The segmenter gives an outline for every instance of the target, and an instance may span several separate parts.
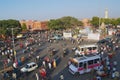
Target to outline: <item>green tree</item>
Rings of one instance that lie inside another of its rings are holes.
[[[82,22],[75,18],[73,17],[68,16],[60,18],[61,22],[62,21],[65,28],[74,28],[78,26],[82,26],[83,25]]]
[[[0,20],[0,34],[2,35],[6,35],[11,36],[12,34],[11,30],[9,29],[12,28],[21,28],[21,26],[18,20],[14,20],[11,19],[7,20]],[[17,29],[13,31],[15,32],[14,33],[15,35],[21,31]]]
[[[120,25],[120,18],[117,18],[117,25]]]
[[[22,31],[27,31],[27,27],[25,23],[24,23],[21,25]]]
[[[51,29],[56,30],[60,29],[64,29],[64,27],[62,21],[58,19],[55,20],[54,18],[52,21],[51,19],[48,23],[48,28]]]
[[[107,18],[109,19],[104,19],[104,23],[107,25],[111,24],[111,19]]]
[[[115,19],[111,19],[111,24],[116,27],[118,25],[118,21]]]
[[[99,24],[100,20],[99,22],[100,18],[98,17],[93,17],[91,21],[91,23],[95,28],[99,28]]]
[[[49,29],[56,29],[54,30],[59,29],[64,29],[73,28],[73,29],[79,26],[82,26],[84,24],[82,22],[75,18],[74,17],[66,16],[67,17],[63,17],[58,19],[54,19],[49,21],[48,24]]]

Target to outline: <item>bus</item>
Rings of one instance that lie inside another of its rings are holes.
[[[81,55],[94,54],[98,53],[98,45],[96,44],[88,44],[86,45],[81,45],[77,47],[79,48],[75,51],[75,55]]]
[[[101,64],[101,59],[100,55],[87,55],[87,56],[72,58],[70,59],[69,70],[70,73],[74,75],[75,74],[79,74],[77,73],[82,74],[92,71],[90,70],[98,70],[98,69]]]

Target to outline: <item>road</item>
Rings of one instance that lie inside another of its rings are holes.
[[[57,62],[57,66],[56,69],[54,69],[51,73],[50,71],[49,75],[51,78],[51,80],[59,80],[60,75],[63,74],[65,79],[66,80],[90,80],[96,75],[93,73],[87,73],[80,75],[73,76],[73,75],[69,73],[67,64],[68,64],[69,57],[73,57],[74,56],[74,52],[72,50],[73,47],[77,47],[78,45],[78,44],[76,41],[75,44],[71,44],[73,43],[69,40],[60,40],[56,42],[51,43],[44,40],[44,37],[42,41],[41,39],[42,43],[39,47],[38,43],[33,44],[29,47],[34,47],[32,48],[36,49],[34,53],[33,52],[34,56],[27,61],[25,61],[20,67],[19,65],[19,69],[29,62],[34,61],[35,61],[37,55],[38,57],[38,54],[41,58],[42,59],[46,56],[50,56],[50,54],[49,49],[52,48],[56,49],[57,50],[56,54],[51,58],[53,58],[60,61]],[[23,79],[21,80],[26,80],[30,79],[31,80],[36,80],[35,74],[36,72],[39,73],[39,69],[40,67],[34,71],[27,74],[26,75],[22,74],[20,76],[22,77],[19,77]],[[30,52],[26,53],[22,53],[22,50],[24,49],[20,49],[19,46],[16,46],[17,54],[17,58],[19,58],[23,56],[26,57],[28,57],[29,53]],[[113,57],[112,61],[117,61],[118,63],[117,68],[120,73],[120,66],[119,68],[120,64],[119,59],[120,55],[119,54],[120,51],[116,51],[116,55]],[[68,49],[68,53],[65,57],[61,57],[63,52],[63,48],[67,48]],[[86,44],[96,43],[93,41],[87,41],[87,40],[83,42],[82,41],[81,45]],[[103,80],[112,80],[109,78],[110,79],[106,78],[103,78]],[[21,41],[24,43],[25,41],[26,40]],[[40,64],[42,63],[39,63],[40,61],[37,62]]]

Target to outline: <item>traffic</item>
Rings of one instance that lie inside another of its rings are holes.
[[[112,75],[120,71],[119,66],[118,68],[119,62],[119,55],[118,53],[120,48],[118,42],[119,44],[119,37],[115,35],[108,40],[104,42],[96,42],[84,40],[80,43],[73,39],[61,39],[55,40],[57,39],[51,39],[52,37],[52,32],[43,32],[39,33],[39,32],[35,34],[28,34],[26,38],[24,39],[20,39],[15,42],[16,48],[15,46],[17,59],[13,64],[13,62],[15,59],[13,55],[11,55],[15,52],[12,50],[12,45],[7,42],[8,43],[4,43],[3,47],[0,48],[1,58],[1,76],[0,78],[4,80],[16,80],[25,80],[29,79],[34,80],[42,80],[40,79],[47,80],[93,80],[93,78],[107,79],[111,80],[112,79],[119,78],[119,76],[118,75],[114,76]],[[90,73],[93,72],[92,74]]]

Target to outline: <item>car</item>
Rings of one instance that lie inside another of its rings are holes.
[[[19,71],[24,72],[30,72],[35,70],[38,66],[35,62],[31,62],[27,64],[25,64],[27,65],[20,69],[22,70]]]

